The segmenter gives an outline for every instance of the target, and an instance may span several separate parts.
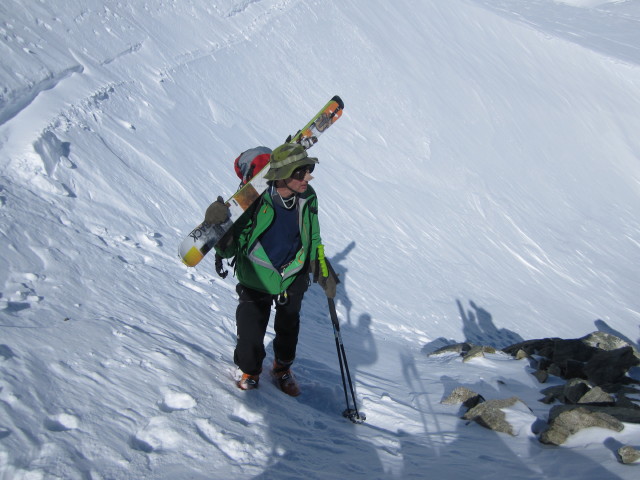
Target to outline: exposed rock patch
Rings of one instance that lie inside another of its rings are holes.
[[[546,404],[556,404],[550,409],[547,421],[539,419],[538,425],[545,426],[537,431],[541,443],[552,445],[561,445],[572,435],[586,428],[598,427],[618,432],[624,430],[624,423],[640,423],[640,382],[627,375],[630,369],[640,364],[640,355],[634,346],[613,335],[602,332],[595,332],[582,338],[570,339],[549,338],[525,341],[505,348],[501,350],[517,359],[528,359],[532,368],[532,373],[540,383],[545,383],[552,377],[558,377],[567,381],[563,384],[543,389],[540,401]],[[461,404],[467,409],[462,418],[476,423],[494,431],[515,435],[519,433],[510,422],[505,412],[514,409],[524,412],[532,412],[518,397],[485,400],[481,395],[466,387],[458,386],[440,403],[451,405]],[[497,353],[494,348],[465,342],[444,347],[430,354],[458,353],[465,362],[489,353]],[[630,445],[618,449],[618,459],[623,463],[635,463],[640,461],[640,451]]]

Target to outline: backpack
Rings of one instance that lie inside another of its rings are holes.
[[[244,185],[270,161],[270,155],[272,150],[267,147],[259,146],[244,152],[237,157],[234,162],[234,168],[241,181],[241,186]]]

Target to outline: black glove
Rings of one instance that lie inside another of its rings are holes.
[[[224,202],[223,198],[220,196],[218,196],[217,200],[210,205],[207,209],[205,214],[205,218],[204,222],[211,225],[215,225],[223,223],[230,217],[229,208]]]
[[[217,273],[221,278],[225,279],[228,275],[228,271],[224,268],[222,260],[223,260],[221,256],[216,253],[215,256],[215,268]]]

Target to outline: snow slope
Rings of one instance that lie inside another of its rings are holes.
[[[614,452],[621,443],[640,447],[640,428],[629,423],[623,432],[585,431],[559,449],[538,444],[531,425],[547,417],[538,386],[525,364],[499,354],[463,364],[457,356],[425,356],[440,345],[463,340],[503,347],[521,340],[549,336],[575,338],[600,329],[639,344],[640,182],[640,1],[463,0],[435,1],[292,0],[74,1],[4,0],[0,14],[0,479],[350,478],[501,477],[512,478],[636,478],[638,467],[619,465]],[[189,270],[176,259],[177,246],[218,194],[229,196],[238,184],[231,162],[242,150],[258,145],[277,146],[335,93],[345,99],[345,114],[312,151],[322,162],[315,173],[325,247],[343,281],[338,297],[344,342],[366,424],[355,426],[339,416],[345,403],[325,299],[316,285],[307,294],[296,371],[305,393],[297,399],[286,398],[266,381],[258,392],[244,393],[233,386],[235,280],[216,277],[211,258]],[[456,385],[465,385],[492,399],[518,394],[534,412],[513,412],[520,434],[514,438],[460,421],[457,408],[439,403]]]

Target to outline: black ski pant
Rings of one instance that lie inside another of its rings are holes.
[[[282,298],[237,284],[236,290],[239,296],[239,302],[236,312],[237,342],[234,354],[234,362],[245,374],[258,375],[262,369],[262,363],[266,355],[264,344],[264,339],[270,317],[271,307],[275,300],[275,316],[274,323],[275,337],[273,343],[273,348],[276,360],[281,364],[288,365],[294,361],[296,353],[300,323],[300,311],[304,294],[308,287],[308,275],[303,274],[298,276],[287,291],[286,301],[281,303]]]

